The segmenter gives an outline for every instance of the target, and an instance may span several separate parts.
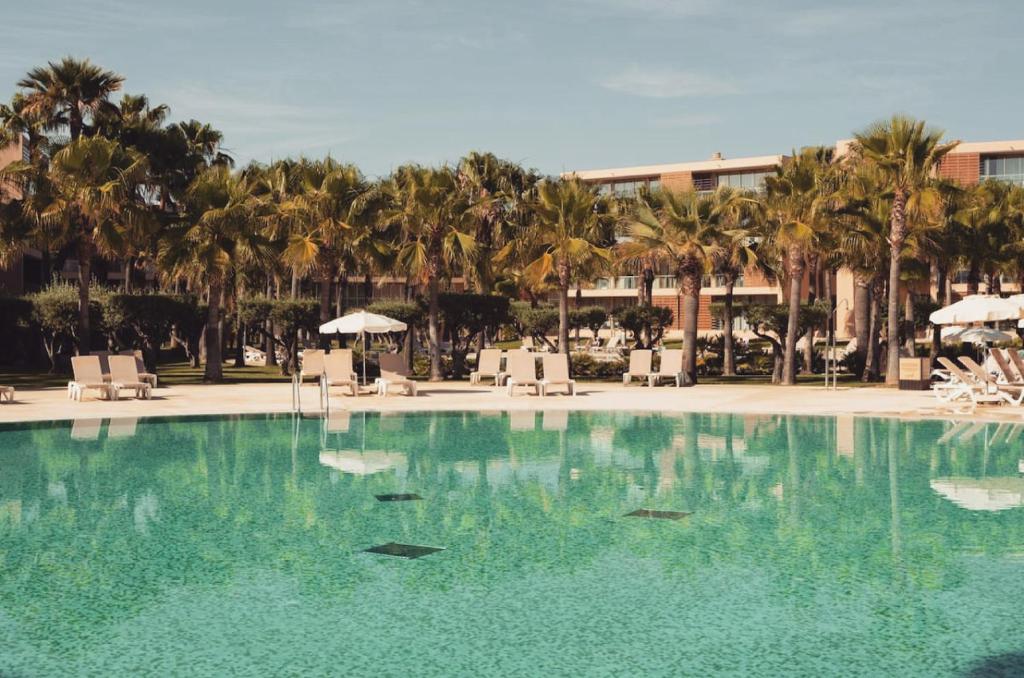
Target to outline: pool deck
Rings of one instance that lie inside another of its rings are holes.
[[[701,385],[691,388],[629,386],[607,383],[580,383],[578,396],[553,395],[543,398],[518,392],[511,398],[504,390],[490,386],[471,386],[465,382],[421,383],[419,397],[362,395],[358,397],[333,395],[330,407],[357,411],[530,410],[599,410],[767,414],[883,416],[905,418],[971,419],[1001,421],[1024,421],[1024,408],[988,406],[965,411],[942,404],[929,393],[880,388],[853,388],[833,390],[811,386],[785,387],[765,385]],[[131,417],[291,412],[291,386],[280,383],[176,386],[155,390],[153,399],[146,401],[128,397],[112,402],[89,397],[81,402],[67,400],[65,389],[18,390],[15,402],[0,404],[0,422]],[[317,388],[309,382],[303,389],[303,411],[308,414],[319,411]]]

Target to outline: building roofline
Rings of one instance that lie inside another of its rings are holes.
[[[976,142],[960,142],[951,152],[951,154],[968,153],[995,153],[1018,152],[1024,152],[1024,140],[1002,140],[998,141]]]
[[[786,158],[783,154],[725,159],[715,159],[703,161],[640,166],[562,172],[562,178],[576,177],[582,180],[619,179],[639,178],[666,174],[691,172],[708,172],[728,170],[758,169],[772,167],[782,162]]]

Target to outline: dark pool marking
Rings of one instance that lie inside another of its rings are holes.
[[[365,550],[365,552],[399,557],[409,559],[414,559],[431,554],[436,552],[445,550],[444,548],[403,544],[391,542],[386,544],[372,547]]]
[[[404,494],[385,494],[375,495],[377,500],[383,502],[405,501],[422,500],[422,497],[417,494],[411,493],[406,493]]]
[[[626,517],[637,517],[659,519],[665,519],[678,520],[691,514],[690,512],[667,511],[644,509],[638,509],[627,514]]]

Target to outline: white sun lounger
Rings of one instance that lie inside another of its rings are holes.
[[[500,386],[503,378],[503,374],[500,369],[501,355],[501,349],[495,349],[484,349],[479,352],[477,370],[470,373],[470,383],[474,385],[480,384],[482,378],[493,378],[495,381],[495,386]]]
[[[538,396],[540,392],[540,383],[536,376],[536,360],[533,353],[525,351],[509,351],[507,359],[507,371],[508,375],[507,386],[508,395],[513,395],[515,387],[532,387]]]
[[[110,399],[112,395],[111,385],[104,380],[99,356],[90,355],[88,356],[75,356],[71,358],[73,378],[68,384],[67,397],[81,402],[85,390],[95,390],[103,397]]]
[[[0,402],[3,402],[6,397],[7,402],[13,402],[15,391],[15,387],[4,386],[0,386]]]
[[[124,356],[118,355],[108,357],[111,373],[110,391],[114,400],[118,399],[121,390],[134,390],[136,398],[150,399],[152,386],[147,382],[143,381],[138,373],[137,360],[135,356]]]
[[[634,349],[630,354],[628,371],[623,374],[623,384],[628,385],[634,377],[645,381],[652,372],[652,351],[648,349]]]
[[[570,378],[568,360],[568,355],[560,353],[544,355],[542,359],[544,376],[540,383],[540,394],[545,397],[551,387],[560,386],[566,387],[567,393],[572,396],[576,395],[576,381]]]
[[[662,351],[661,355],[661,359],[658,372],[652,372],[647,375],[648,385],[652,387],[658,384],[662,380],[667,380],[674,381],[677,387],[682,386],[683,357],[683,353],[682,349],[667,349]]]
[[[322,382],[326,390],[337,385],[348,389],[353,397],[358,395],[358,389],[357,376],[353,368],[352,351],[348,349],[335,349],[325,355],[323,360],[324,374]]]
[[[122,351],[117,355],[133,355],[136,359],[138,373],[141,380],[150,384],[154,390],[158,385],[158,378],[156,374],[148,372],[146,369],[142,353],[140,350],[130,350],[126,351]]]
[[[417,396],[417,383],[410,379],[404,356],[396,353],[380,353],[379,362],[381,376],[375,380],[379,396],[387,396],[389,389],[396,387],[401,387],[406,395]]]

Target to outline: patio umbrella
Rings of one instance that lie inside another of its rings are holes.
[[[319,329],[320,334],[351,334],[362,335],[366,333],[373,334],[380,334],[407,330],[407,325],[400,321],[382,315],[359,311],[335,319],[321,325]],[[363,386],[366,384],[365,349],[362,355]]]
[[[1004,320],[1017,319],[1021,317],[1022,303],[994,295],[970,295],[955,303],[940,309],[930,314],[929,319],[932,324],[943,325],[962,323],[987,322]]]
[[[1005,342],[1012,341],[1014,337],[1008,333],[993,329],[984,327],[975,327],[965,328],[957,326],[953,326],[942,329],[942,341],[970,343],[981,345],[998,342]]]

